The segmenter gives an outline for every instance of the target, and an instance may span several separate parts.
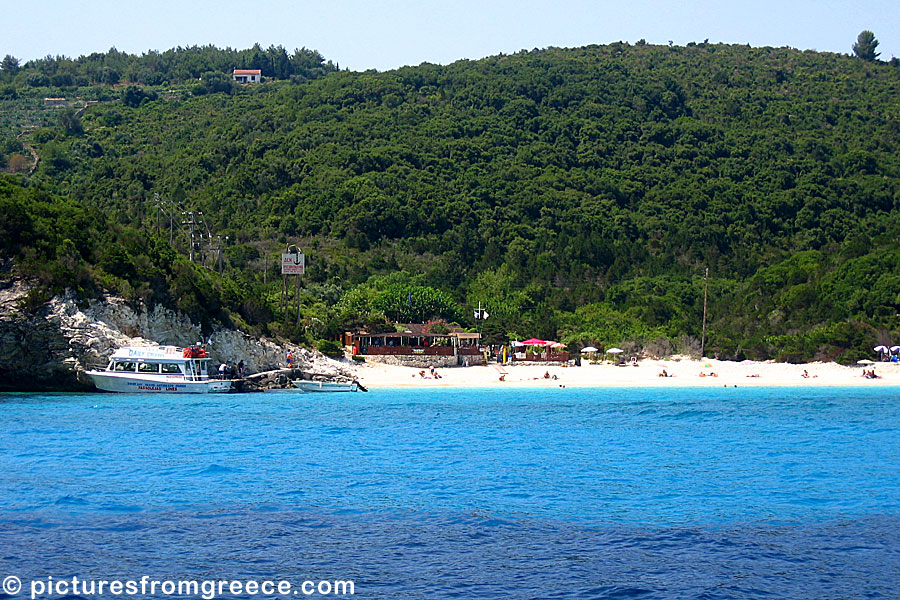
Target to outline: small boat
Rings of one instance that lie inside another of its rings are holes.
[[[321,381],[295,380],[291,383],[298,389],[304,392],[345,392],[368,391],[359,382],[355,381],[348,383],[331,382]]]
[[[232,382],[228,380],[211,379],[209,375],[209,358],[205,350],[200,347],[179,348],[172,346],[148,346],[144,347],[121,347],[113,353],[105,370],[92,370],[85,373],[98,389],[106,391],[139,393],[150,392],[173,393],[203,393],[226,392],[231,390]]]

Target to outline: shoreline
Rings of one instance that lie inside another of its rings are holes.
[[[835,363],[814,363],[796,364],[746,361],[736,362],[712,360],[644,360],[633,366],[582,363],[582,367],[539,364],[519,364],[435,368],[438,378],[432,378],[427,368],[423,379],[420,374],[423,369],[377,363],[365,363],[354,368],[356,378],[366,387],[372,389],[433,388],[552,388],[556,387],[633,388],[655,387],[660,388],[771,387],[900,387],[900,363],[877,363],[870,365],[846,366]],[[869,379],[861,376],[864,370],[875,370],[878,379]],[[670,376],[660,377],[664,369]],[[802,376],[805,370],[809,377]]]

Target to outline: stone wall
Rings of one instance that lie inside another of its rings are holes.
[[[457,366],[459,363],[457,356],[399,355],[365,355],[366,362],[427,369],[431,366],[437,367],[446,367]],[[472,357],[478,360],[479,357]]]

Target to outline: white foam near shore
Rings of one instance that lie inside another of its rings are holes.
[[[900,364],[884,363],[862,366],[845,366],[834,363],[791,364],[770,362],[736,362],[712,360],[648,360],[639,361],[638,366],[621,366],[583,362],[581,367],[524,364],[437,368],[438,378],[433,378],[426,368],[424,378],[420,375],[421,369],[373,363],[358,365],[355,375],[365,386],[373,388],[435,387],[560,387],[728,387],[739,386],[771,387],[802,386],[812,387],[863,386],[900,386]],[[874,369],[879,378],[869,379],[862,377],[863,370]],[[669,377],[659,376],[665,370]]]

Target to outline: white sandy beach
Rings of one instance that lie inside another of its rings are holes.
[[[634,366],[620,366],[583,362],[581,367],[572,367],[521,364],[436,368],[439,378],[432,378],[427,369],[423,378],[419,375],[421,369],[373,363],[359,365],[355,373],[359,381],[369,388],[440,387],[570,387],[715,387],[752,386],[759,387],[900,386],[900,364],[885,363],[863,366],[845,366],[834,363],[791,364],[770,362],[735,362],[712,360],[657,360],[647,359]],[[867,379],[862,377],[863,368],[874,371],[881,378]],[[659,377],[664,369],[671,377]],[[804,370],[809,374],[808,378],[803,377]],[[505,373],[504,381],[499,379]],[[549,372],[550,378],[543,378]]]

